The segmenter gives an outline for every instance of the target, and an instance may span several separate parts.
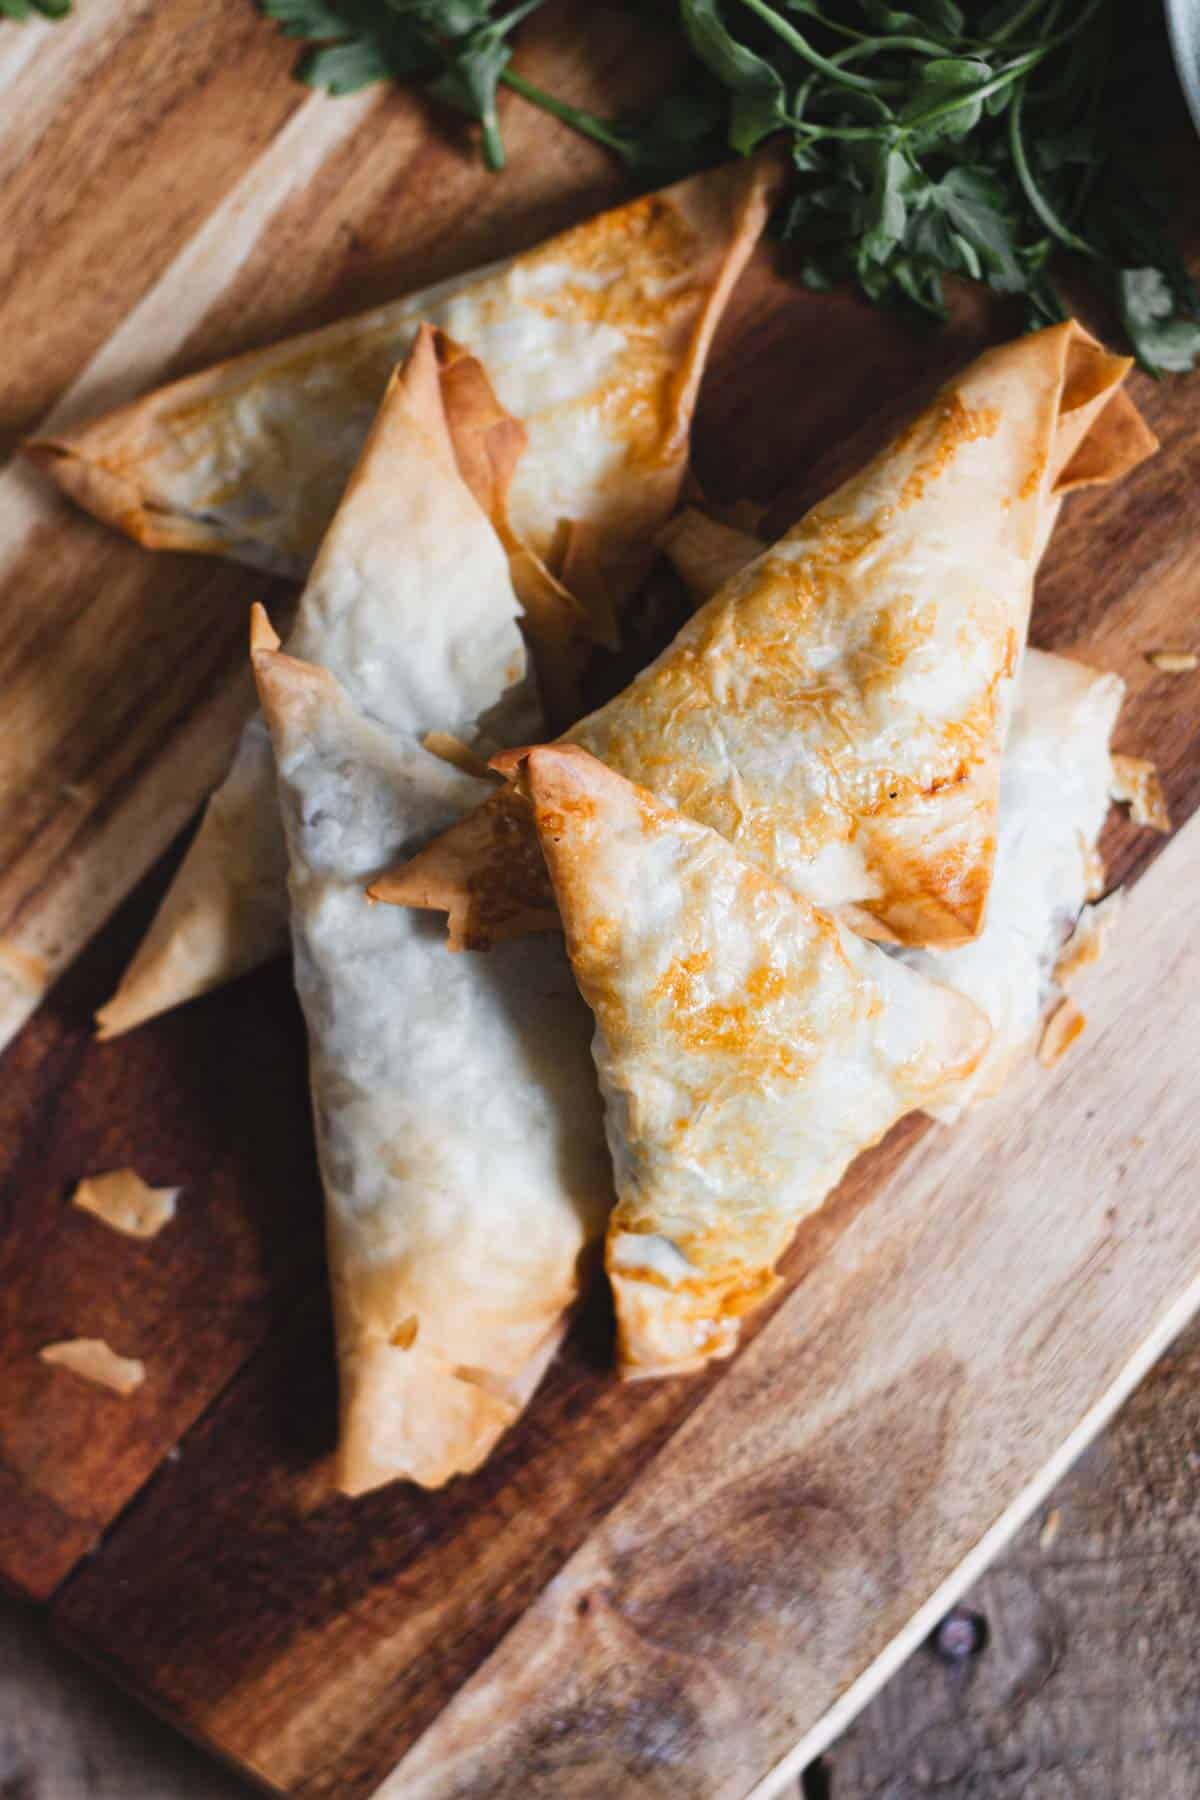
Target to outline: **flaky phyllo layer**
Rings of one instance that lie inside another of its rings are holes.
[[[288,650],[331,669],[365,711],[386,725],[452,732],[489,750],[523,735],[540,716],[529,677],[519,602],[498,537],[459,468],[466,464],[484,489],[488,470],[510,463],[512,421],[497,409],[478,364],[426,327],[418,336],[402,373],[394,377],[302,596]],[[199,830],[117,994],[98,1014],[102,1035],[113,1036],[250,968],[286,946],[286,859],[265,724],[257,717],[246,728],[229,774],[210,800]]]
[[[431,1488],[482,1461],[542,1377],[578,1288],[580,1251],[600,1232],[612,1197],[584,1011],[559,948],[544,937],[509,946],[498,959],[450,958],[415,916],[365,904],[362,885],[396,845],[426,834],[474,800],[480,784],[422,750],[412,734],[386,732],[357,711],[327,671],[261,647],[254,662],[275,749],[291,864],[291,913],[297,986],[308,1025],[313,1101],[326,1203],[342,1405],[337,1482],[353,1495],[404,1475]]]
[[[632,1376],[690,1369],[735,1348],[740,1318],[772,1292],[776,1263],[801,1220],[820,1205],[851,1159],[912,1108],[931,1105],[978,1065],[990,1033],[972,1003],[903,966],[778,884],[715,833],[673,811],[575,747],[532,750],[523,773],[559,904],[572,968],[597,1022],[594,1043],[619,1199],[609,1228],[607,1262],[616,1297],[622,1370]]]
[[[577,1291],[580,1257],[601,1230],[612,1188],[588,1046],[588,1022],[560,948],[549,938],[531,939],[500,959],[452,959],[422,920],[366,904],[362,888],[383,865],[478,803],[485,785],[423,747],[431,731],[479,744],[538,723],[507,557],[482,508],[460,473],[454,438],[479,415],[459,411],[446,387],[447,350],[425,331],[393,383],[313,569],[287,656],[260,642],[256,666],[275,753],[259,720],[240,752],[232,795],[285,814],[296,980],[308,1027],[313,1100],[326,1201],[341,1390],[339,1483],[353,1493],[402,1476],[433,1486],[480,1461],[532,1391]],[[215,844],[209,822],[231,803],[226,784],[189,854],[227,896],[239,892],[228,862],[226,816]]]
[[[423,750],[410,734],[386,732],[357,710],[328,672],[263,646],[255,652],[257,678],[275,749],[288,842],[296,982],[309,1030],[311,1082],[326,1205],[341,1396],[338,1481],[354,1494],[402,1476],[432,1487],[480,1463],[532,1393],[561,1335],[564,1316],[577,1294],[581,1253],[602,1229],[612,1195],[584,1011],[559,946],[544,937],[509,946],[497,959],[450,959],[416,916],[365,904],[362,885],[395,847],[436,829],[475,798],[479,784]]]
[[[971,942],[942,950],[891,950],[945,985],[967,995],[987,1017],[992,1031],[987,1054],[968,1078],[940,1099],[934,1111],[950,1120],[966,1106],[995,1094],[1018,1061],[1033,1054],[1048,1006],[1063,998],[1056,976],[1065,956],[1080,957],[1085,942],[1100,949],[1091,927],[1098,911],[1088,904],[1103,890],[1104,874],[1096,843],[1117,786],[1110,743],[1125,686],[1119,677],[1094,670],[1072,659],[1028,648],[1021,665],[1001,775],[994,870],[983,927]],[[763,552],[755,538],[689,509],[675,518],[664,538],[666,552],[698,602]]]
[[[971,998],[987,1016],[993,1030],[988,1052],[971,1076],[930,1109],[943,1119],[954,1119],[964,1106],[996,1094],[1017,1062],[1033,1054],[1048,1004],[1062,997],[1055,978],[1064,945],[1105,884],[1096,844],[1109,808],[1113,780],[1110,741],[1125,688],[1121,679],[1063,657],[1029,649],[1021,671],[1001,779],[995,870],[983,929],[972,942],[943,951],[901,950],[909,964]]]
[[[576,679],[596,641],[613,643],[617,616],[652,555],[654,535],[674,506],[685,467],[692,410],[716,320],[763,226],[773,180],[770,164],[751,161],[701,176],[598,217],[505,264],[193,377],[30,452],[83,504],[149,546],[214,551],[295,574],[306,571],[335,514],[397,360],[416,342],[421,320],[434,320],[454,336],[439,335],[436,463],[450,453],[483,518],[462,526],[454,515],[459,492],[441,484],[425,512],[419,465],[389,488],[386,466],[359,463],[357,517],[393,514],[398,536],[414,512],[422,516],[431,596],[442,580],[439,565],[459,552],[472,557],[488,523],[503,549],[552,732],[579,715]],[[251,729],[133,965],[100,1020],[106,1036],[125,1030],[262,962],[286,942],[282,842],[262,721]],[[330,581],[328,539],[302,603],[295,649],[355,683],[341,643],[326,642],[350,596],[347,578]],[[478,713],[450,694],[428,716],[428,729],[472,735]],[[492,747],[514,741],[511,717],[487,721]],[[370,659],[369,634],[355,626],[360,668]],[[351,519],[343,507],[336,530],[345,538]]]
[[[698,176],[600,215],[502,264],[466,274],[367,313],[190,377],[78,430],[32,444],[31,452],[83,505],[151,547],[215,552],[285,573],[304,574],[333,516],[394,367],[406,355],[421,321],[437,325],[482,360],[504,408],[527,426],[530,442],[508,501],[512,528],[537,556],[550,561],[563,520],[588,528],[596,564],[619,598],[643,571],[652,534],[673,506],[686,461],[689,422],[709,343],[728,294],[761,231],[775,179],[770,162],[753,159]]]
[[[570,731],[566,738],[724,836],[745,856],[821,906],[856,906],[860,927],[911,945],[946,945],[970,940],[981,928],[994,859],[1000,767],[1037,565],[1063,495],[1081,485],[1115,479],[1149,452],[1154,441],[1119,388],[1130,364],[1105,352],[1072,323],[988,352],[968,369],[886,450],[713,596],[662,655],[611,703]],[[540,915],[527,881],[518,902],[506,891],[499,835],[472,821],[376,888],[381,897],[448,910],[455,945],[482,944],[515,932]],[[492,805],[511,837],[512,801]]]

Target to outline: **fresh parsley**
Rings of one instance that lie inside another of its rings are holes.
[[[304,80],[340,93],[386,76],[412,83],[482,123],[483,156],[494,170],[504,163],[495,96],[502,85],[607,146],[638,171],[661,176],[704,166],[730,149],[744,154],[778,133],[788,137],[797,178],[777,225],[802,248],[801,279],[817,289],[851,277],[870,298],[945,317],[944,277],[957,274],[1024,298],[1031,326],[1066,316],[1055,273],[1068,254],[1103,288],[1142,365],[1154,374],[1193,368],[1200,355],[1200,303],[1138,157],[1143,131],[1130,104],[1139,84],[1137,49],[1148,37],[1141,0],[1007,0],[967,8],[949,0],[912,0],[903,8],[881,0],[674,0],[682,67],[682,86],[645,119],[602,119],[538,89],[511,66],[514,30],[543,0],[498,7],[487,0],[258,0],[285,31],[310,43],[299,68]]]
[[[1155,375],[1192,369],[1200,358],[1200,296],[1170,235],[1168,212],[1147,157],[1148,114],[1168,77],[1165,64],[1146,66],[1165,40],[1160,19],[1147,22],[1144,0],[999,0],[968,5],[942,0],[663,0],[652,16],[679,34],[680,86],[646,118],[601,118],[538,88],[512,66],[515,32],[545,0],[257,0],[262,11],[305,46],[296,72],[312,86],[342,95],[383,79],[411,84],[480,124],[483,155],[492,170],[504,166],[496,93],[503,86],[599,142],[647,178],[666,180],[778,136],[789,142],[796,180],[776,226],[800,247],[800,278],[816,289],[849,277],[874,301],[903,305],[943,319],[946,275],[981,281],[998,293],[1023,296],[1031,326],[1064,317],[1057,278],[1069,258],[1104,292],[1142,366]],[[72,0],[0,0],[0,17],[65,16]]]
[[[7,18],[17,21],[25,21],[37,15],[56,21],[65,17],[71,12],[72,0],[0,0],[0,18]]]

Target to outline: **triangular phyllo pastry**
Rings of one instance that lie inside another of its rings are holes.
[[[150,547],[214,552],[287,574],[305,574],[330,523],[396,363],[405,357],[421,320],[439,326],[482,361],[505,409],[526,423],[530,441],[507,497],[507,521],[514,537],[545,565],[553,563],[563,520],[586,529],[595,577],[618,605],[643,574],[654,532],[674,506],[686,463],[691,415],[712,334],[734,283],[762,230],[777,177],[777,164],[760,157],[705,173],[591,219],[519,256],[180,381],[93,423],[32,444],[29,451],[82,505]]]
[[[460,471],[459,452],[484,488],[489,466],[509,458],[508,419],[496,414],[478,364],[427,328],[419,334],[403,370],[394,377],[302,597],[288,649],[333,670],[366,714],[412,735],[440,729],[490,750],[523,737],[539,717],[528,674],[518,601],[500,541]],[[210,800],[197,834],[116,996],[98,1014],[102,1036],[114,1036],[257,965],[286,944],[285,857],[269,743],[261,716],[247,725],[228,777]]]
[[[476,800],[482,784],[423,750],[412,734],[385,729],[324,670],[277,651],[260,616],[253,660],[274,747],[288,847],[296,983],[308,1026],[314,1111],[324,1189],[341,1392],[338,1483],[353,1494],[402,1476],[432,1487],[477,1466],[529,1397],[559,1339],[565,1312],[577,1295],[583,1251],[601,1233],[611,1200],[611,1176],[588,1041],[590,1024],[559,943],[544,936],[507,946],[494,958],[454,958],[414,914],[368,905],[362,885],[399,847],[418,841]],[[403,674],[402,645],[391,669]]]
[[[530,751],[523,767],[576,978],[597,1022],[594,1043],[619,1198],[608,1231],[607,1264],[616,1297],[620,1364],[626,1377],[684,1371],[733,1351],[741,1318],[773,1291],[776,1264],[801,1221],[820,1206],[851,1160],[909,1110],[928,1106],[976,1065],[987,1046],[987,1025],[971,1002],[908,969],[774,881],[716,833],[670,809],[576,747],[547,747]]]
[[[1095,960],[1112,916],[1109,904],[1091,905],[1103,887],[1103,866],[1096,846],[1114,784],[1110,742],[1125,687],[1118,676],[1029,647],[1021,665],[1001,775],[994,870],[983,927],[973,941],[945,950],[898,950],[908,963],[969,997],[987,1017],[992,1030],[987,1054],[970,1076],[931,1108],[943,1121],[955,1119],[965,1107],[995,1095],[1016,1065],[1036,1050],[1048,1010],[1063,1004],[1063,987],[1075,963]],[[674,519],[659,540],[693,596],[700,602],[763,550],[756,538],[689,509]],[[857,908],[842,911],[845,922],[859,924]]]
[[[818,905],[855,905],[866,928],[915,946],[966,942],[981,928],[994,858],[1000,766],[1037,565],[1063,494],[1079,486],[1113,480],[1148,454],[1155,442],[1120,387],[1131,363],[1106,352],[1070,322],[988,352],[968,368],[882,453],[717,592],[624,692],[565,736],[731,841],[745,856]],[[480,944],[511,933],[538,914],[527,888],[518,907],[506,892],[498,835],[476,822],[377,886],[379,897],[448,910],[455,944]]]

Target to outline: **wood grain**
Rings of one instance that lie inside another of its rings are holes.
[[[10,1605],[0,1610],[0,1791],[7,1800],[250,1800],[255,1790],[147,1715],[145,1710],[101,1684],[87,1668],[49,1641],[41,1620]]]
[[[57,1627],[157,1707],[274,1786],[302,1795],[365,1796],[407,1752],[400,1792],[679,1793],[741,1792],[806,1733],[827,1729],[838,1695],[872,1679],[938,1581],[960,1579],[971,1549],[1149,1338],[1157,1311],[1191,1291],[1193,1226],[1182,1196],[1184,1150],[1157,1150],[1150,1182],[1108,1140],[1139,1108],[1178,1137],[1185,987],[1196,975],[1178,892],[1195,878],[1196,826],[1146,878],[1143,929],[1124,929],[1103,1006],[1128,1003],[1049,1084],[1040,1075],[952,1141],[912,1120],[856,1169],[788,1261],[788,1288],[732,1371],[624,1390],[610,1377],[610,1323],[599,1300],[493,1463],[438,1497],[396,1488],[352,1505],[328,1492],[332,1367],[298,1023],[284,971],[265,972],[110,1047],[91,1044],[88,1023],[163,888],[163,866],[112,916],[218,774],[249,701],[243,668],[246,601],[285,605],[285,590],[227,566],[143,553],[104,532],[15,465],[0,473],[0,1044],[31,1020],[0,1064],[0,1205],[6,1305],[0,1324],[0,1573],[30,1594],[59,1592]],[[65,421],[228,353],[358,308],[528,243],[627,191],[605,155],[505,96],[509,173],[495,183],[414,99],[382,91],[332,103],[289,82],[290,52],[239,3],[169,9],[94,0],[65,27],[0,38],[0,159],[0,216],[8,226],[0,322],[37,354],[11,361],[0,396],[2,444],[46,410]],[[696,425],[697,468],[713,494],[766,501],[780,526],[871,449],[939,379],[1013,324],[1011,314],[960,297],[948,331],[925,336],[843,294],[807,295],[789,278],[786,257],[764,249],[741,285],[719,339]],[[1156,674],[1143,652],[1189,639],[1200,547],[1183,525],[1200,476],[1194,381],[1134,385],[1166,449],[1121,488],[1068,507],[1040,583],[1033,637],[1120,671],[1131,685],[1120,746],[1160,759],[1177,822],[1200,801],[1200,677]],[[624,15],[564,5],[546,8],[521,50],[528,74],[586,104],[647,96],[671,71]],[[66,1205],[78,1176],[125,1162],[183,1190],[178,1220],[152,1245],[132,1245]],[[123,1402],[35,1362],[38,1343],[87,1330],[146,1360],[146,1386]],[[1094,1245],[1079,1169],[1115,1192],[1121,1232],[1072,1285],[1065,1259]],[[1108,847],[1118,876],[1145,870],[1162,841],[1118,821]],[[1097,1055],[1101,1122],[1078,1115]],[[521,1730],[499,1720],[503,1694],[528,1706]],[[1191,139],[1187,230],[1200,242]]]
[[[322,1793],[368,1794],[408,1742],[433,1718],[720,1377],[718,1370],[696,1381],[625,1386],[612,1373],[612,1322],[606,1294],[599,1290],[529,1409],[479,1473],[432,1495],[401,1484],[351,1503],[331,1492],[328,1465],[335,1429],[333,1362],[327,1303],[322,1294],[262,1353],[185,1444],[183,1462],[164,1470],[79,1583],[66,1587],[58,1622],[73,1643],[94,1655],[101,1637],[109,1644],[104,1663],[138,1693],[155,1667],[154,1703],[271,1783],[297,1792],[334,1739],[340,1746]],[[912,1119],[852,1172],[812,1234],[795,1247],[785,1272],[796,1280],[902,1161],[923,1127]],[[762,1314],[748,1324],[747,1337],[767,1323]]]
[[[436,1497],[396,1488],[353,1504],[329,1494],[322,1458],[332,1438],[332,1391],[323,1307],[298,1320],[289,1342],[262,1356],[58,1600],[58,1627],[162,1707],[284,1792],[365,1796],[411,1739],[396,1793],[561,1792],[569,1774],[578,1794],[669,1792],[686,1765],[690,1793],[743,1793],[820,1720],[1048,1465],[1071,1427],[1106,1399],[1170,1307],[1200,1279],[1200,1223],[1189,1203],[1200,1155],[1189,1127],[1195,1080],[1177,1052],[1188,1040],[1200,945],[1188,919],[1200,831],[1183,833],[1135,892],[1124,940],[1141,951],[1100,966],[1083,1046],[1050,1077],[1032,1067],[1003,1100],[957,1129],[914,1134],[892,1146],[892,1176],[861,1163],[815,1242],[796,1247],[811,1268],[726,1375],[622,1390],[607,1371],[606,1322],[594,1317],[487,1469]],[[1145,964],[1158,972],[1147,1005]]]
[[[148,7],[127,16],[112,0],[96,0],[111,20],[107,35],[95,25],[73,67],[79,79],[111,50],[116,111],[129,113],[135,92],[150,144],[130,144],[128,168],[114,149],[114,186],[91,194],[96,210],[65,216],[60,230],[104,269],[103,304],[46,306],[42,277],[73,293],[82,277],[46,256],[24,187],[40,179],[50,193],[88,187],[80,143],[49,128],[32,163],[15,167],[6,206],[32,272],[0,302],[0,326],[25,342],[40,313],[37,392],[16,385],[6,414],[15,433],[53,400],[46,423],[62,424],[120,401],[162,379],[521,247],[628,189],[606,153],[517,102],[504,105],[510,174],[479,206],[487,179],[459,136],[441,136],[418,99],[382,88],[342,101],[301,94],[287,76],[291,52],[238,0],[236,29],[200,8],[171,55],[156,55],[154,32],[179,33],[178,21]],[[279,585],[194,559],[150,557],[79,515],[19,463],[0,472],[0,609],[7,627],[0,655],[0,689],[10,725],[0,757],[0,1046],[14,1035],[48,988],[184,823],[224,766],[248,704],[243,665],[246,610],[254,597],[279,605]],[[528,42],[529,74],[588,104],[606,84],[636,103],[664,79],[652,37],[628,54],[628,29],[608,12],[569,23],[550,12]],[[201,126],[188,110],[193,89],[207,93],[212,130],[221,136],[227,111],[247,122],[225,152],[182,155],[172,120],[195,142]],[[190,201],[169,206],[138,185],[170,179]],[[255,22],[255,55],[242,56],[241,28]],[[148,237],[139,220],[143,206],[154,215]]]
[[[1122,1800],[1188,1800],[1195,1793],[1200,1706],[1195,1655],[1200,1616],[1194,1572],[1200,1498],[1200,1463],[1193,1451],[1200,1422],[1200,1333],[1194,1325],[1157,1366],[986,1576],[969,1590],[962,1603],[982,1617],[988,1639],[981,1655],[950,1664],[926,1649],[913,1657],[822,1761],[831,1800],[900,1800],[931,1791],[964,1800],[1025,1800],[1025,1796],[1120,1794]]]
[[[8,1053],[0,1082],[0,1278],[6,1299],[0,1324],[0,1567],[7,1582],[38,1598],[48,1595],[302,1293],[322,1278],[320,1198],[307,1115],[302,1033],[284,968],[227,990],[195,1019],[181,1013],[172,1030],[131,1042],[123,1055],[92,1041],[86,1016],[147,913],[148,891],[81,964]],[[134,1242],[69,1204],[79,1175],[131,1165],[158,1185],[182,1185],[176,1217],[155,1240]],[[124,1400],[37,1360],[43,1344],[79,1335],[103,1336],[119,1353],[144,1359],[147,1380]],[[263,1132],[263,1117],[291,1119],[287,1132]]]
[[[912,1800],[934,1791],[951,1800],[1029,1800],[1029,1796],[1089,1796],[1116,1780],[1122,1800],[1193,1800],[1199,1706],[1194,1649],[1200,1621],[1194,1572],[1200,1501],[1200,1329],[1194,1324],[1161,1360],[961,1604],[982,1618],[987,1637],[981,1654],[955,1664],[922,1645],[790,1794],[797,1800]],[[13,1800],[244,1800],[251,1787],[201,1761],[200,1755],[60,1648],[47,1642],[39,1620],[12,1607],[0,1610],[0,1778],[14,1789]]]
[[[277,34],[262,29],[252,8],[236,0],[176,0],[169,10],[148,0],[90,6],[44,40],[12,81],[0,135],[0,328],[8,344],[36,345],[36,355],[7,356],[0,379],[0,453],[9,453],[162,272],[177,248],[232,187],[304,97],[286,78],[293,51]]]
[[[815,1751],[837,1700],[879,1660],[925,1605],[943,1608],[977,1545],[1025,1497],[1036,1503],[1062,1468],[1063,1426],[1120,1402],[1160,1333],[1181,1327],[1200,1298],[1200,1221],[1190,1203],[1200,1165],[1192,1122],[1196,1082],[1187,1053],[1200,963],[1190,892],[1200,873],[1200,828],[1185,831],[1139,886],[1129,908],[1127,940],[1143,953],[1103,964],[1089,992],[1090,1031],[1083,1048],[1048,1078],[1033,1065],[997,1101],[952,1132],[929,1132],[897,1180],[858,1217],[397,1770],[382,1794],[437,1796],[600,1793],[721,1795],[767,1794]]]

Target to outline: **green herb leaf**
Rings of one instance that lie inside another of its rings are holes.
[[[491,22],[491,0],[386,0],[387,7],[398,15],[419,21],[424,27],[446,39],[458,39]]]
[[[364,38],[315,48],[305,55],[298,66],[298,77],[311,87],[324,90],[335,96],[344,96],[381,80],[393,78],[393,70],[375,39]]]
[[[61,20],[71,13],[72,0],[0,0],[0,17],[6,17],[16,22],[24,22],[36,14],[51,20]]]
[[[286,36],[319,41],[345,38],[349,27],[346,19],[333,4],[324,4],[322,0],[260,0],[261,10],[278,25]]]
[[[1017,292],[1024,286],[1024,276],[1015,251],[1009,198],[1002,185],[984,169],[961,165],[950,170],[930,191],[931,201],[939,207],[961,237],[978,252],[984,275],[998,292]]]
[[[910,175],[909,165],[901,152],[883,145],[875,152],[871,191],[863,210],[859,252],[861,258],[873,262],[883,262],[903,236],[907,220],[906,192]]]
[[[429,95],[481,121],[483,127],[485,159],[489,168],[496,170],[503,166],[504,156],[496,110],[496,92],[499,79],[511,56],[511,50],[501,30],[485,26],[471,33],[456,46],[454,60],[442,75],[428,86]]]
[[[878,32],[894,35],[934,35],[940,37],[947,47],[956,45],[963,28],[962,16],[957,6],[933,4],[913,12],[892,7],[883,0],[863,0],[863,13]]]
[[[1194,368],[1200,355],[1200,322],[1181,313],[1177,308],[1171,285],[1160,269],[1146,268],[1120,270],[1117,279],[1117,294],[1123,322],[1139,360],[1148,371],[1156,375],[1166,372],[1187,372]]]
[[[679,0],[681,23],[690,46],[703,65],[737,96],[776,103],[781,120],[786,117],[786,87],[777,69],[735,37],[722,20],[715,0]]]
[[[979,123],[984,102],[972,92],[991,80],[994,72],[988,63],[979,58],[944,58],[925,62],[920,79],[901,115],[902,121],[917,122],[933,111],[941,114],[922,127],[919,136],[922,143],[930,143],[939,138],[960,139],[973,131]]]
[[[948,317],[941,274],[942,263],[918,257],[899,256],[893,265],[893,273],[900,292],[916,307],[940,321]]]
[[[1141,50],[1156,34],[1121,32],[1120,0],[1009,0],[969,8],[949,0],[683,0],[653,15],[675,21],[681,63],[677,92],[643,119],[603,118],[534,86],[513,59],[514,31],[541,0],[438,0],[258,0],[283,30],[314,46],[301,67],[306,79],[340,93],[390,74],[420,84],[432,98],[482,122],[484,158],[496,169],[504,161],[495,103],[500,85],[605,146],[631,168],[657,179],[707,166],[726,144],[744,154],[780,131],[789,137],[795,182],[774,228],[801,246],[801,278],[814,288],[850,277],[872,299],[941,318],[946,274],[984,282],[998,293],[1023,293],[1031,323],[1063,315],[1051,262],[1064,249],[1080,254],[1094,280],[1116,298],[1130,340],[1146,368],[1188,368],[1199,355],[1200,303],[1136,146],[1146,129],[1131,123],[1130,99],[1156,90],[1140,66]],[[0,9],[63,4],[67,0],[0,0]]]
[[[805,258],[799,266],[798,275],[804,285],[813,291],[828,291],[836,285],[837,277],[834,271],[814,258]]]
[[[762,140],[789,123],[783,96],[739,93],[734,96],[729,111],[728,145],[739,154],[749,154]]]

